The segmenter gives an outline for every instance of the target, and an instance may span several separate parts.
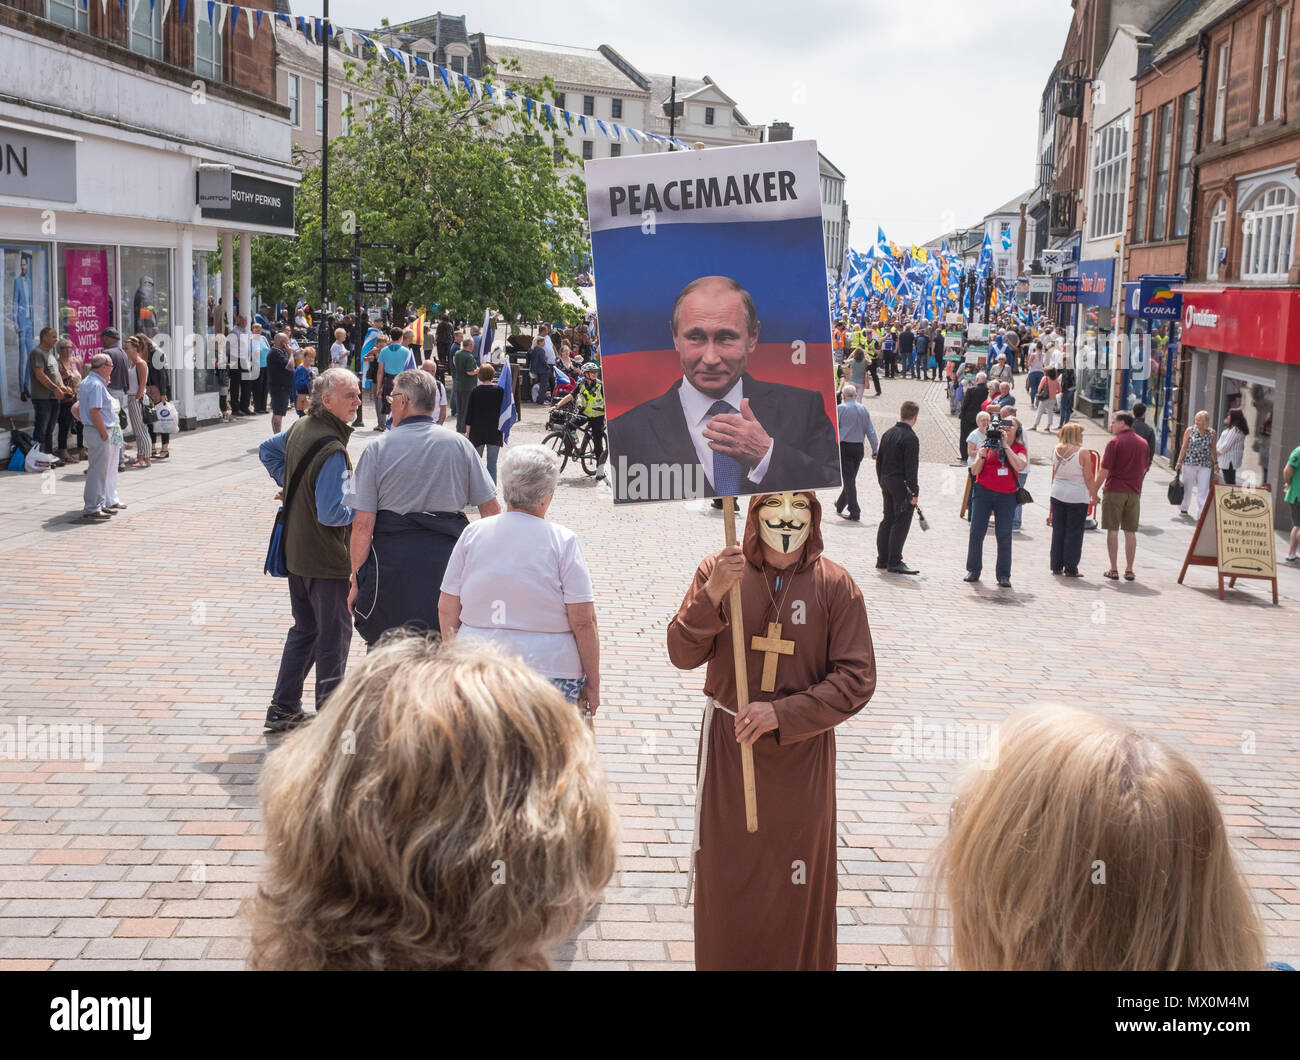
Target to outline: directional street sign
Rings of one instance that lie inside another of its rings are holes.
[[[362,281],[358,286],[359,293],[368,294],[391,294],[393,289],[392,281]]]

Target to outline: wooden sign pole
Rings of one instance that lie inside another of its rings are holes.
[[[736,707],[738,711],[749,702],[742,607],[741,587],[739,581],[730,589],[730,609],[736,684]],[[741,749],[743,782],[747,833],[755,833],[758,828],[756,790],[752,746],[743,745]],[[725,497],[723,510],[726,546],[737,545],[734,497]]]

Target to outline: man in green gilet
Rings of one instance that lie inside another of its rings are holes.
[[[320,374],[311,388],[308,414],[261,444],[258,457],[280,487],[292,483],[300,468],[306,467],[285,507],[285,550],[293,623],[285,642],[277,681],[266,719],[266,729],[275,733],[289,729],[307,719],[302,708],[303,683],[313,664],[316,669],[316,707],[318,713],[344,675],[352,634],[352,623],[348,603],[351,576],[350,537],[353,510],[344,502],[352,467],[346,448],[360,400],[359,379],[347,369],[333,367]]]

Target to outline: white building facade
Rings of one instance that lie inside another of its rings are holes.
[[[0,69],[23,70],[23,98],[0,97],[0,139],[11,163],[0,176],[0,299],[4,312],[0,333],[0,403],[9,417],[32,412],[24,397],[27,353],[44,326],[56,327],[84,359],[98,350],[101,329],[148,333],[163,352],[183,427],[218,416],[217,376],[209,359],[207,260],[221,238],[223,307],[251,305],[251,235],[292,233],[297,169],[291,165],[288,125],[275,101],[220,78],[233,69],[228,59],[204,71],[185,69],[81,31],[0,8]],[[200,169],[218,190],[206,207],[198,204]],[[240,260],[240,291],[234,291],[235,257]],[[193,34],[193,21],[178,30]]]

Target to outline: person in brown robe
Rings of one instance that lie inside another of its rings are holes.
[[[799,494],[811,524],[805,541],[783,553],[759,537],[764,501],[785,494],[752,497],[742,543],[705,558],[667,632],[669,655],[676,668],[691,669],[708,662],[703,691],[717,702],[708,731],[701,734],[701,754],[707,739],[707,768],[700,799],[695,922],[695,966],[701,970],[770,969],[836,969],[836,755],[834,728],[864,707],[877,685],[874,652],[863,596],[846,570],[823,556],[819,504],[814,494]],[[740,578],[750,704],[734,716],[736,687],[728,589]],[[780,639],[794,642],[793,654],[777,654],[774,691],[761,690],[767,654],[752,647],[755,635],[768,636],[770,623],[781,623]],[[758,832],[746,832],[740,740],[752,741],[757,794]]]

